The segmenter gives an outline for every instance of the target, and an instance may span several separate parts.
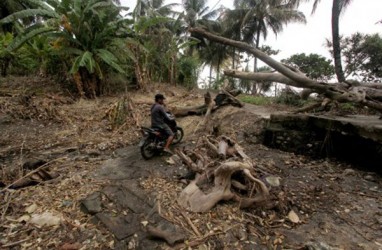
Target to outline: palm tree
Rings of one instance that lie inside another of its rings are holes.
[[[333,55],[334,59],[335,71],[336,75],[339,82],[343,82],[346,80],[344,74],[341,58],[341,50],[339,30],[339,17],[350,4],[353,0],[333,0],[332,9],[332,18],[331,22],[332,28],[332,33]],[[314,13],[317,7],[321,0],[314,0],[313,5],[312,14]],[[297,6],[302,2],[311,2],[311,0],[291,0]]]
[[[164,4],[164,0],[138,0],[133,12],[134,20],[142,16],[149,16],[154,17],[160,16],[164,17],[169,16],[175,14],[175,13],[172,8],[178,6],[178,4],[172,3],[168,4]]]
[[[260,48],[260,40],[261,36],[266,40],[269,28],[276,35],[282,31],[285,25],[291,22],[306,22],[304,14],[296,9],[296,5],[288,1],[280,0],[235,0],[234,3],[236,9],[245,9],[246,13],[243,22],[242,30],[243,36],[243,40],[249,42],[253,42],[256,48]],[[254,58],[254,71],[257,71],[257,58]]]
[[[182,0],[182,5],[185,11],[184,18],[187,28],[192,27],[201,27],[207,30],[219,32],[221,28],[220,23],[216,20],[212,20],[219,14],[219,10],[217,9],[210,10],[207,4],[207,0]],[[207,45],[202,37],[196,34],[191,33],[191,40],[194,39],[200,41],[197,45],[198,48],[202,47]],[[192,55],[194,51],[194,46],[191,46],[189,50],[189,55]]]
[[[200,58],[204,65],[210,65],[209,86],[210,88],[212,85],[212,72],[214,68],[216,72],[216,82],[219,83],[220,81],[220,71],[221,65],[223,65],[227,63],[227,59],[229,58],[229,52],[226,47],[227,46],[220,44],[216,43],[212,43],[200,49]]]
[[[229,32],[232,36],[231,38],[236,39],[240,36],[240,40],[248,43],[252,43],[258,50],[260,47],[260,40],[262,36],[265,41],[270,30],[276,35],[282,31],[285,25],[291,22],[306,22],[304,14],[296,9],[297,4],[293,2],[282,0],[235,0],[234,2],[235,10],[228,12],[227,19],[227,23],[226,27],[234,26],[231,28],[234,32]],[[257,59],[255,56],[254,61],[254,71],[258,71]],[[257,87],[255,82],[253,85],[253,93],[257,92]],[[234,31],[235,28],[240,25],[239,33]]]
[[[246,12],[246,10],[241,8],[238,8],[234,9],[225,9],[223,15],[221,16],[222,22],[222,26],[225,27],[223,32],[223,36],[229,38],[239,41],[242,41],[242,28],[244,25],[244,19]],[[235,64],[237,60],[237,53],[236,48],[232,47],[231,50],[232,66],[231,64],[232,69],[235,69]]]

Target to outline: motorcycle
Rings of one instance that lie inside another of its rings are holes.
[[[139,144],[141,154],[143,158],[147,160],[152,158],[156,155],[159,155],[163,150],[167,140],[167,137],[163,131],[159,128],[155,128],[141,127],[141,131],[143,136]],[[183,129],[177,125],[174,117],[171,113],[167,113],[169,119],[168,120],[167,124],[174,133],[174,138],[172,144],[180,143],[184,135]]]

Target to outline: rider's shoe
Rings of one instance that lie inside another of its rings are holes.
[[[169,154],[170,155],[174,155],[174,153],[169,149],[163,149],[163,152]]]

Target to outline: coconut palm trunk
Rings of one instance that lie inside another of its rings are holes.
[[[256,49],[259,49],[260,42],[261,30],[258,28],[256,32],[256,41],[255,43]],[[257,82],[253,82],[252,89],[252,95],[257,95],[258,93],[258,88],[257,84],[258,84]],[[257,66],[257,57],[254,57],[254,72],[257,72],[258,67]]]
[[[338,81],[340,82],[344,82],[345,80],[343,69],[342,67],[341,54],[340,38],[339,33],[339,19],[341,12],[341,1],[344,1],[342,0],[333,0],[332,13],[332,35],[333,49],[333,53],[335,68],[335,72],[337,76]]]

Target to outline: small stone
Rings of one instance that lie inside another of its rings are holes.
[[[63,200],[62,202],[62,206],[68,207],[69,206],[73,204],[73,202],[69,200]]]
[[[371,175],[367,175],[363,177],[365,178],[363,179],[370,181],[375,181],[375,177]]]
[[[101,202],[101,194],[98,192],[96,192],[92,194],[85,199],[81,201],[81,205],[83,209],[84,212],[89,214],[93,215],[102,211]]]
[[[345,169],[343,172],[344,177],[345,176],[349,176],[349,175],[353,176],[357,174],[356,173],[355,170],[348,168],[349,169]]]

